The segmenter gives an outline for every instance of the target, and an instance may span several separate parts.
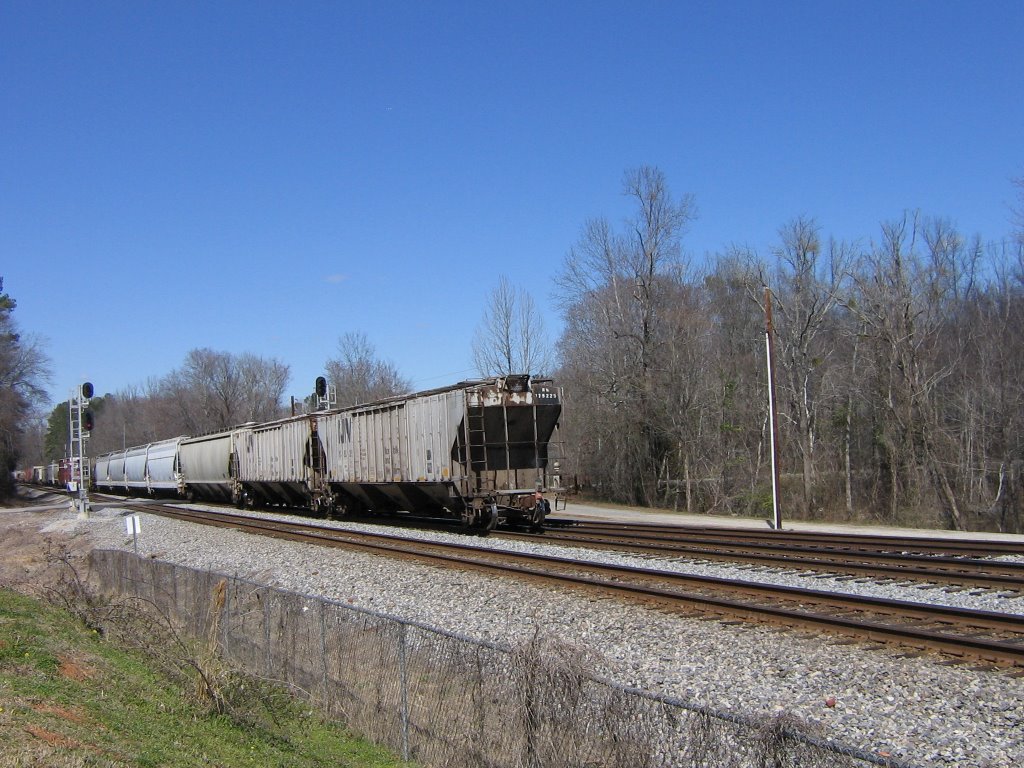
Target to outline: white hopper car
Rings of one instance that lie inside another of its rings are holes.
[[[178,463],[178,451],[182,436],[102,455],[96,459],[92,471],[93,483],[97,488],[119,492],[155,494],[178,493],[180,486],[180,475]]]

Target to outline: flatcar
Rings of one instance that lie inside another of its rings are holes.
[[[550,496],[561,495],[560,444],[553,439],[561,413],[561,391],[551,380],[518,375],[479,380],[342,409],[325,410],[260,424],[246,424],[206,436],[184,437],[106,454],[97,458],[93,481],[101,489],[155,494],[172,492],[181,496],[233,502],[240,506],[304,506],[330,517],[352,513],[390,515],[406,513],[457,520],[470,529],[489,530],[499,524],[541,527],[550,509]]]

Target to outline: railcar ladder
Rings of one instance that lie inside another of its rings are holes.
[[[469,460],[470,469],[485,473],[488,469],[487,452],[487,445],[484,410],[483,406],[470,406],[467,410],[467,452]],[[482,458],[474,458],[474,451],[477,447],[482,453]]]
[[[69,412],[71,441],[69,462],[70,480],[80,482],[84,487],[88,488],[90,484],[91,472],[90,464],[86,457],[77,455],[76,447],[83,433],[83,426],[80,419],[82,411],[76,407],[70,407]]]

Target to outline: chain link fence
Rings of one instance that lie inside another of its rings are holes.
[[[222,659],[252,676],[284,685],[348,728],[423,766],[443,768],[644,768],[709,767],[806,768],[905,764],[819,739],[802,724],[791,719],[744,717],[614,684],[591,675],[575,650],[541,637],[515,648],[466,638],[437,628],[398,619],[315,596],[294,593],[238,578],[140,557],[122,550],[95,550],[90,559],[90,578],[104,594],[136,597],[151,604],[184,633],[213,645]]]

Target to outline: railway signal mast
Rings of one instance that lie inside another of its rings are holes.
[[[77,393],[73,391],[69,403],[69,434],[70,438],[69,451],[70,477],[69,490],[78,494],[77,500],[72,499],[72,507],[77,506],[79,518],[87,519],[89,515],[88,489],[90,482],[90,468],[85,452],[85,444],[93,427],[93,414],[87,407],[95,391],[91,382],[84,382]]]
[[[327,410],[337,404],[337,393],[335,385],[328,385],[326,378],[322,376],[318,376],[315,381],[315,389],[314,393],[316,398],[317,410]]]

